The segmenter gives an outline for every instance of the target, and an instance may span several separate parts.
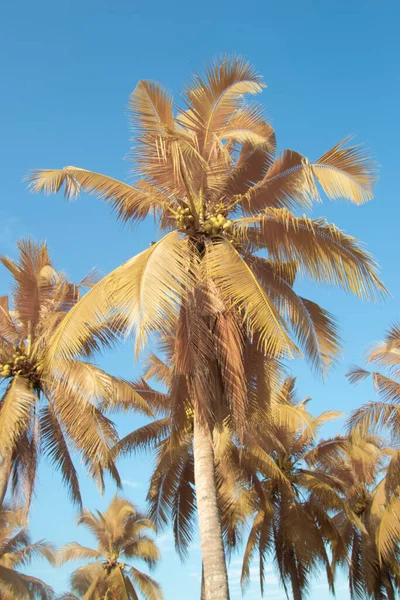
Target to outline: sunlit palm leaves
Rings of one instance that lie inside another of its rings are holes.
[[[378,279],[375,263],[354,239],[322,221],[296,217],[288,211],[295,207],[307,208],[318,196],[318,183],[330,198],[344,197],[358,204],[371,198],[375,172],[374,164],[359,147],[339,143],[313,164],[291,150],[274,160],[275,142],[273,131],[259,107],[245,104],[245,94],[257,94],[264,86],[256,71],[241,59],[226,57],[214,63],[207,69],[204,77],[198,74],[185,90],[185,106],[174,111],[171,96],[156,83],[141,81],[131,96],[130,105],[134,135],[133,160],[139,179],[133,186],[71,166],[59,171],[35,171],[29,178],[33,191],[56,192],[63,187],[67,197],[74,197],[81,191],[96,195],[114,206],[121,218],[137,220],[150,212],[157,213],[161,228],[177,228],[190,242],[184,247],[179,237],[161,242],[117,269],[87,295],[60,329],[52,344],[51,355],[73,356],[91,333],[89,328],[116,311],[124,313],[133,307],[133,315],[123,326],[136,329],[138,349],[145,343],[150,330],[166,330],[174,313],[171,304],[187,302],[184,292],[190,290],[197,278],[190,280],[200,255],[206,272],[228,300],[238,305],[246,322],[260,337],[264,350],[279,356],[293,351],[284,323],[279,315],[280,294],[272,299],[251,263],[243,264],[249,251],[265,248],[273,259],[293,261],[312,278],[334,284],[360,296],[373,297],[386,292]],[[329,365],[338,350],[332,327],[329,333],[332,341],[323,350],[323,364]],[[144,267],[148,278],[161,279],[159,288],[146,287],[140,275]],[[230,216],[235,213],[259,214],[252,223],[242,219],[232,223]],[[304,325],[298,311],[293,310],[294,331],[301,336]],[[138,283],[128,287],[123,283],[127,275],[138,278]],[[168,252],[160,263],[156,258],[156,253]],[[312,361],[316,363],[317,350],[312,350]],[[233,270],[241,275],[226,279]],[[226,274],[221,281],[218,269]],[[224,248],[231,241],[232,249]]]
[[[334,589],[334,574],[328,557],[327,546],[331,543],[341,543],[330,513],[343,505],[340,495],[342,484],[338,478],[330,476],[314,459],[327,442],[317,442],[318,431],[325,422],[339,415],[329,411],[314,419],[307,411],[305,405],[296,401],[292,380],[287,380],[281,390],[281,402],[294,409],[291,423],[277,419],[268,430],[261,426],[249,433],[249,441],[246,445],[247,451],[243,453],[242,462],[254,472],[253,479],[259,482],[251,491],[250,514],[252,514],[250,531],[245,548],[242,572],[242,588],[250,582],[250,563],[257,555],[260,565],[260,582],[262,594],[264,590],[267,560],[274,561],[282,583],[287,592],[290,585],[294,600],[305,598],[310,585],[311,576],[320,565],[325,567],[330,589]],[[279,413],[284,413],[278,404]]]
[[[385,478],[382,474],[391,450],[384,447],[380,439],[372,436],[360,436],[358,431],[351,436],[338,455],[325,455],[324,464],[327,471],[342,480],[344,484],[342,491],[347,509],[338,512],[333,519],[339,532],[342,546],[333,545],[333,565],[347,565],[349,570],[349,583],[351,598],[363,598],[367,596],[376,600],[394,599],[400,588],[400,582],[398,568],[398,550],[399,531],[396,525],[397,517],[393,518],[396,511],[395,499],[391,500],[387,494]]]
[[[103,474],[106,469],[119,482],[118,472],[109,456],[109,451],[118,439],[116,429],[104,412],[111,409],[136,407],[147,415],[151,412],[147,404],[128,382],[113,377],[88,362],[58,359],[50,364],[46,359],[50,341],[59,324],[64,320],[79,298],[79,287],[72,284],[54,269],[46,247],[27,240],[19,243],[19,260],[15,262],[5,256],[0,259],[12,275],[14,281],[11,298],[3,297],[0,312],[0,375],[3,391],[0,403],[0,418],[1,493],[3,498],[9,478],[14,487],[25,493],[29,504],[35,481],[37,462],[42,451],[60,472],[73,500],[81,503],[77,474],[70,452],[78,452],[90,475],[103,487]],[[118,332],[112,325],[105,323],[92,330],[92,338],[84,351],[86,355],[100,343],[111,342]],[[92,277],[87,277],[84,284],[92,286]]]
[[[400,453],[398,446],[400,435],[400,385],[397,380],[400,372],[400,333],[398,325],[394,324],[387,333],[385,340],[371,349],[369,353],[369,363],[373,364],[384,369],[386,374],[375,371],[371,372],[354,366],[347,375],[351,383],[358,383],[371,375],[379,400],[370,402],[353,411],[349,419],[349,426],[360,435],[367,435],[372,431],[389,431],[395,446],[390,455],[390,460],[384,482],[379,488],[379,515],[380,523],[376,527],[376,539],[377,549],[383,560],[391,562],[399,551],[400,527]]]
[[[174,434],[181,445],[183,437],[181,426],[189,409],[193,411],[194,429],[200,436],[209,461],[213,461],[212,435],[228,425],[241,441],[245,437],[246,417],[256,393],[247,386],[246,366],[256,357],[258,373],[264,363],[298,354],[297,342],[315,367],[325,370],[336,358],[340,347],[333,318],[316,305],[297,296],[293,289],[295,273],[302,272],[314,280],[339,286],[360,297],[375,298],[386,294],[374,261],[357,241],[323,220],[294,215],[290,210],[307,209],[319,198],[319,188],[332,200],[343,197],[359,205],[371,198],[376,168],[362,149],[340,142],[313,164],[297,152],[285,151],[277,158],[275,135],[261,108],[247,101],[265,87],[253,67],[241,59],[224,57],[208,66],[204,75],[197,74],[184,91],[183,106],[174,108],[172,97],[156,83],[140,81],[130,100],[133,131],[132,170],[137,179],[134,186],[77,167],[34,172],[28,177],[32,191],[50,193],[63,189],[69,199],[83,191],[109,202],[122,220],[138,221],[152,212],[166,237],[113,271],[91,289],[60,323],[49,344],[46,360],[47,368],[57,359],[72,359],[83,351],[102,324],[117,319],[119,332],[135,332],[137,353],[145,346],[151,334],[176,331],[174,383],[169,395],[174,398]],[[265,276],[254,255],[262,249],[267,260],[276,266],[274,277]],[[292,264],[290,277],[278,271],[281,262]],[[215,585],[213,591],[205,589],[210,599],[221,597]],[[214,499],[213,469],[208,469],[212,494]],[[219,526],[213,501],[215,528]],[[220,560],[219,579],[224,568]]]
[[[48,600],[54,600],[53,590],[40,580],[24,573],[25,568],[35,559],[42,557],[54,564],[54,552],[51,545],[43,541],[32,543],[26,530],[25,512],[17,508],[13,509],[4,504],[0,511],[0,597],[4,600],[13,600],[17,598],[23,600],[33,599]]]
[[[90,561],[88,564],[75,570],[71,577],[71,586],[74,593],[85,600],[95,600],[106,597],[110,600],[137,600],[140,594],[147,600],[162,600],[161,588],[154,579],[131,565],[129,561],[143,561],[150,568],[154,567],[160,558],[158,547],[148,532],[154,529],[153,523],[145,516],[139,513],[134,505],[126,500],[116,496],[104,513],[98,511],[96,515],[88,510],[82,511],[77,523],[87,527],[96,538],[98,545],[96,549],[82,546],[75,542],[68,544],[58,552],[57,561],[59,565],[74,560]]]

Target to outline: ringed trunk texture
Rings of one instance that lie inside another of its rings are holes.
[[[3,503],[7,492],[10,475],[12,467],[12,459],[11,454],[2,460],[0,464],[0,508]]]
[[[204,597],[203,592],[201,597],[207,600],[229,600],[229,590],[224,548],[223,544],[221,522],[217,502],[217,495],[214,465],[214,456],[211,435],[199,421],[195,411],[193,448],[194,454],[194,467],[197,505],[200,534],[200,539],[203,563]]]

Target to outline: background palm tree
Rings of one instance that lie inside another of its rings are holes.
[[[257,555],[260,563],[260,579],[261,593],[264,593],[266,560],[273,558],[286,593],[289,597],[288,584],[291,588],[294,600],[302,600],[307,594],[310,584],[310,578],[321,565],[325,567],[330,589],[334,592],[334,575],[328,555],[328,545],[333,542],[340,546],[340,539],[330,515],[343,505],[340,495],[342,484],[339,478],[330,475],[316,464],[319,456],[340,443],[339,439],[317,442],[320,427],[339,414],[329,410],[317,417],[312,417],[307,410],[307,400],[299,403],[296,398],[293,379],[288,378],[281,389],[283,406],[298,408],[290,423],[271,423],[271,428],[255,427],[249,433],[246,443],[247,451],[242,454],[242,461],[249,471],[254,471],[253,481],[258,481],[251,489],[250,513],[252,520],[244,555],[241,581],[243,590],[250,581],[250,567],[252,559]]]
[[[87,510],[83,511],[77,522],[86,526],[96,538],[98,544],[96,549],[82,546],[74,542],[67,545],[58,552],[58,565],[72,560],[87,559],[92,561],[87,565],[75,570],[71,577],[71,587],[78,597],[87,600],[137,600],[139,591],[146,600],[162,600],[161,588],[153,578],[128,563],[132,560],[142,560],[152,569],[161,556],[155,542],[148,534],[148,530],[154,531],[154,523],[138,512],[135,506],[124,498],[115,496],[105,513],[97,511],[97,515]]]
[[[31,599],[52,600],[54,596],[52,589],[40,580],[23,573],[18,569],[25,568],[34,558],[45,557],[50,563],[54,563],[54,552],[51,545],[43,541],[31,543],[26,528],[25,511],[5,505],[0,508],[0,597],[4,600],[13,600],[17,598],[23,600]]]
[[[399,539],[391,510],[391,501],[388,495],[385,475],[388,459],[394,450],[385,447],[379,438],[354,432],[332,457],[329,450],[321,459],[325,465],[327,472],[338,478],[344,483],[343,490],[344,501],[349,510],[340,510],[333,519],[340,535],[341,545],[333,545],[333,566],[344,565],[349,568],[349,585],[351,598],[372,598],[376,600],[395,600],[400,589],[399,549]],[[383,541],[396,537],[396,543],[389,545]],[[381,547],[385,548],[385,552],[381,552]]]
[[[217,501],[212,436],[220,415],[218,408],[224,393],[229,397],[232,418],[243,428],[248,401],[243,384],[243,332],[256,337],[264,355],[280,357],[297,353],[288,331],[291,326],[299,343],[316,367],[325,368],[334,360],[338,350],[337,332],[331,318],[318,306],[297,296],[292,286],[296,272],[301,271],[313,279],[337,285],[361,297],[373,298],[386,292],[377,275],[376,264],[354,239],[323,220],[294,215],[293,210],[307,210],[319,196],[317,183],[330,198],[345,197],[359,205],[372,197],[375,166],[358,147],[348,147],[342,141],[313,163],[295,151],[285,151],[276,158],[276,138],[260,107],[244,101],[244,96],[258,93],[265,87],[256,71],[240,58],[223,58],[209,66],[204,77],[197,74],[184,92],[184,105],[174,117],[172,97],[156,83],[141,80],[132,95],[130,105],[136,140],[132,153],[137,181],[134,187],[103,175],[75,167],[35,172],[29,177],[33,191],[58,192],[63,186],[67,197],[77,196],[81,191],[93,194],[110,203],[123,221],[138,221],[153,213],[166,236],[104,278],[70,312],[54,337],[48,358],[73,358],[91,337],[94,327],[117,311],[125,316],[124,328],[135,332],[137,352],[146,344],[149,334],[178,328],[182,343],[191,349],[181,355],[183,363],[190,357],[190,374],[187,381],[194,412],[194,468],[207,600],[221,600],[229,595]],[[254,254],[262,248],[268,257],[264,259]]]
[[[368,363],[375,366],[383,371],[371,371],[356,366],[351,369],[347,375],[351,383],[357,383],[368,377],[372,378],[375,390],[378,396],[378,400],[367,403],[352,412],[348,421],[349,428],[363,438],[367,438],[372,433],[390,433],[392,445],[390,453],[390,460],[384,482],[379,488],[379,499],[380,523],[377,535],[377,549],[380,556],[383,560],[390,563],[399,551],[400,529],[400,452],[399,448],[400,436],[400,385],[399,381],[400,373],[400,324],[394,324],[388,331],[384,340],[373,347],[368,353]]]
[[[0,260],[14,278],[11,298],[4,296],[0,299],[0,382],[3,392],[0,402],[0,454],[2,461],[0,468],[0,503],[4,500],[10,478],[13,488],[25,491],[29,505],[35,481],[37,462],[42,451],[61,472],[73,500],[81,505],[78,477],[71,456],[71,450],[78,451],[90,475],[103,488],[103,473],[106,469],[118,484],[120,483],[118,472],[108,453],[118,438],[113,422],[106,416],[105,411],[122,406],[126,409],[136,409],[151,415],[146,402],[137,394],[128,382],[111,376],[85,359],[102,343],[111,342],[115,336],[115,326],[111,321],[93,330],[93,338],[82,348],[83,360],[59,359],[49,364],[46,358],[53,333],[79,298],[79,286],[75,286],[55,270],[45,245],[24,240],[18,243],[19,258],[17,262],[3,256]],[[93,276],[87,276],[80,285],[93,286]]]

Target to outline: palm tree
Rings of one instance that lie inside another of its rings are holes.
[[[358,205],[371,198],[375,167],[360,149],[340,142],[313,164],[295,151],[285,151],[277,158],[275,136],[260,107],[243,101],[246,95],[259,93],[264,86],[258,73],[240,58],[224,58],[208,67],[205,77],[197,74],[184,93],[184,105],[174,117],[172,97],[158,84],[141,80],[129,101],[136,135],[132,156],[138,180],[134,187],[101,174],[74,167],[33,172],[29,178],[32,191],[53,193],[63,189],[69,199],[84,191],[109,202],[123,221],[138,221],[153,213],[166,236],[104,278],[70,312],[54,336],[48,357],[73,358],[92,335],[93,327],[116,311],[125,315],[125,328],[136,333],[136,352],[143,348],[152,333],[179,329],[182,343],[190,348],[182,353],[181,366],[190,359],[188,391],[194,405],[194,468],[207,600],[228,599],[228,586],[217,504],[212,437],[219,415],[218,407],[223,393],[230,396],[231,414],[239,429],[244,427],[248,399],[240,383],[243,379],[242,333],[256,337],[264,354],[276,357],[295,354],[297,350],[287,328],[292,327],[300,345],[316,367],[325,368],[334,360],[338,350],[337,330],[331,318],[318,306],[294,293],[292,285],[298,270],[318,281],[337,285],[361,297],[373,298],[386,292],[377,275],[376,264],[354,239],[323,220],[294,215],[293,209],[307,210],[318,197],[317,183],[330,198],[346,197]],[[267,258],[256,256],[258,250],[265,250]]]
[[[340,445],[341,439],[329,440],[316,445],[316,437],[319,429],[326,421],[335,417],[338,413],[328,412],[315,419],[306,412],[306,402],[295,405],[294,380],[288,378],[279,389],[279,365],[272,364],[265,370],[263,382],[259,372],[257,386],[248,386],[252,399],[247,416],[249,426],[241,441],[228,418],[222,419],[225,425],[213,431],[213,443],[219,511],[221,516],[225,550],[229,554],[240,546],[249,519],[253,516],[253,523],[247,547],[243,571],[243,588],[248,580],[250,561],[259,542],[261,573],[265,573],[264,562],[271,545],[264,548],[262,535],[271,533],[273,526],[271,511],[265,511],[274,505],[279,517],[287,504],[293,501],[300,515],[289,523],[285,515],[280,526],[280,539],[276,541],[275,556],[279,557],[280,545],[287,526],[288,539],[295,538],[296,548],[286,547],[285,565],[280,565],[284,585],[291,580],[296,600],[303,597],[305,582],[301,581],[297,590],[293,553],[301,554],[298,561],[307,573],[320,562],[324,562],[333,588],[333,574],[325,548],[326,538],[336,539],[335,528],[326,513],[334,507],[343,506],[338,493],[342,482],[313,466],[321,452]],[[172,521],[176,548],[181,558],[185,558],[193,535],[196,504],[193,451],[193,410],[185,400],[185,387],[179,385],[174,368],[174,351],[172,339],[164,339],[162,345],[167,354],[167,363],[153,353],[148,359],[148,368],[145,378],[155,378],[167,388],[167,393],[156,392],[144,380],[137,382],[137,390],[144,396],[164,409],[164,414],[158,419],[129,434],[117,443],[116,452],[123,453],[152,449],[156,451],[156,464],[150,483],[148,495],[151,517],[159,527]],[[245,372],[253,382],[256,351],[253,347],[253,353],[248,356]],[[177,407],[187,406],[179,422]],[[309,531],[308,544],[302,530],[306,524]],[[284,470],[293,459],[292,474]],[[311,490],[314,495],[305,502],[304,498]],[[260,356],[259,364],[266,366],[267,361]],[[262,591],[265,582],[261,579]],[[267,388],[273,382],[272,390]]]
[[[327,472],[344,482],[343,491],[346,510],[339,511],[333,519],[340,535],[341,546],[333,546],[333,566],[348,566],[350,595],[352,599],[369,597],[375,600],[395,600],[400,589],[400,573],[399,564],[400,548],[397,521],[398,517],[393,516],[390,496],[388,492],[385,474],[388,458],[393,452],[391,448],[386,448],[379,438],[369,435],[360,435],[359,431],[351,435],[344,446],[332,457],[327,452],[324,458]]]
[[[13,600],[17,598],[21,600],[33,599],[50,600],[54,597],[52,589],[40,580],[19,571],[21,567],[25,567],[34,559],[38,557],[45,557],[50,563],[54,563],[54,552],[52,546],[42,540],[32,544],[25,528],[26,523],[23,509],[14,509],[4,504],[0,511],[0,597],[4,600]]]
[[[282,387],[281,393],[284,406],[297,408],[297,422],[273,424],[267,431],[264,427],[254,428],[247,438],[247,451],[242,456],[242,464],[254,473],[254,479],[257,483],[253,489],[251,506],[252,520],[244,555],[241,581],[243,590],[250,581],[250,564],[255,555],[259,556],[261,593],[264,594],[265,574],[265,564],[269,556],[273,558],[287,595],[290,583],[294,600],[303,600],[309,587],[311,574],[322,564],[325,568],[330,588],[334,592],[334,576],[330,563],[326,546],[331,542],[341,543],[329,512],[343,506],[340,496],[342,485],[340,479],[328,474],[316,464],[320,455],[326,453],[327,449],[340,445],[340,439],[317,441],[319,429],[329,420],[337,417],[338,413],[328,411],[315,418],[310,415],[306,409],[307,400],[300,403],[296,401],[294,379],[288,378]]]
[[[151,569],[161,557],[155,541],[148,535],[148,530],[154,530],[154,525],[151,520],[139,513],[134,505],[125,499],[116,495],[104,513],[97,511],[97,515],[85,509],[78,518],[78,523],[86,526],[96,538],[98,544],[96,549],[82,546],[74,542],[67,545],[58,552],[58,565],[72,560],[89,559],[90,563],[74,571],[71,577],[71,587],[77,596],[86,600],[138,600],[137,589],[146,600],[162,600],[161,588],[153,578],[126,562],[132,559],[144,561]]]
[[[184,413],[177,422],[173,403],[175,399],[170,394],[162,394],[154,390],[143,380],[137,388],[141,395],[163,402],[163,413],[160,418],[137,429],[120,440],[113,451],[118,455],[153,450],[156,456],[156,464],[150,480],[147,498],[149,505],[149,515],[159,530],[171,522],[175,541],[175,547],[182,561],[187,557],[195,526],[195,517],[197,509],[194,464],[194,449],[193,444],[194,430],[193,409],[187,407]],[[236,547],[241,525],[247,517],[244,494],[240,495],[241,503],[238,502],[237,491],[243,478],[239,464],[239,450],[237,442],[227,422],[223,428],[213,431],[213,447],[216,476],[217,500],[225,548],[228,553]]]
[[[379,555],[385,560],[390,562],[398,550],[400,535],[400,452],[399,448],[400,434],[400,384],[398,380],[400,376],[400,324],[394,324],[388,331],[384,340],[373,347],[370,351],[368,357],[368,362],[384,372],[367,370],[356,366],[351,369],[347,375],[351,383],[357,383],[371,376],[379,400],[370,402],[353,411],[348,422],[349,428],[362,436],[367,436],[371,433],[390,432],[394,446],[391,451],[390,462],[387,469],[384,488],[381,486],[380,496],[381,508],[384,507],[377,541]]]
[[[10,272],[14,280],[10,303],[8,296],[1,297],[0,316],[0,382],[3,392],[0,402],[0,455],[2,459],[0,470],[0,504],[3,500],[10,480],[14,489],[19,488],[26,491],[29,504],[35,482],[37,462],[42,451],[60,472],[73,500],[81,505],[78,477],[71,456],[71,450],[78,451],[89,473],[102,488],[104,469],[119,483],[118,472],[108,453],[118,438],[114,424],[105,414],[106,410],[120,406],[136,408],[150,415],[148,405],[134,390],[129,383],[111,376],[86,360],[61,359],[53,362],[50,369],[46,357],[53,332],[79,298],[79,287],[68,282],[63,275],[56,273],[46,246],[25,240],[18,243],[19,261],[2,256],[0,261]],[[87,358],[100,342],[113,341],[115,325],[111,322],[95,330],[92,340],[83,349],[83,359]],[[88,276],[80,285],[93,285],[92,278]]]

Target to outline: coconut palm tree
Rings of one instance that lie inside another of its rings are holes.
[[[304,600],[309,587],[311,576],[321,565],[325,568],[330,588],[334,592],[334,574],[328,557],[327,544],[333,541],[340,546],[340,540],[330,514],[331,510],[336,510],[343,505],[340,495],[342,484],[339,478],[329,474],[317,465],[318,457],[330,448],[340,445],[341,439],[318,441],[317,436],[322,425],[339,414],[329,410],[317,417],[312,417],[308,412],[306,406],[308,400],[297,403],[293,379],[288,378],[280,391],[288,406],[297,407],[297,422],[273,424],[269,431],[262,427],[254,428],[249,434],[246,446],[247,450],[242,456],[242,464],[254,472],[254,480],[258,480],[252,491],[251,512],[251,525],[244,555],[241,581],[243,590],[250,581],[250,567],[252,559],[257,555],[260,563],[260,587],[263,595],[265,580],[265,564],[268,559],[273,559],[288,597],[288,584],[292,588],[293,600]]]
[[[384,340],[372,347],[368,354],[368,362],[384,372],[376,370],[372,371],[355,366],[351,369],[347,375],[351,383],[355,384],[371,376],[379,400],[367,403],[352,412],[348,421],[349,429],[362,437],[367,436],[371,433],[390,433],[393,445],[384,483],[380,485],[378,497],[380,516],[380,523],[377,535],[377,550],[381,559],[385,562],[392,562],[399,548],[400,532],[400,459],[399,443],[400,439],[400,385],[398,381],[400,376],[400,324],[393,324],[388,331]]]
[[[137,589],[146,600],[162,600],[161,588],[155,580],[128,562],[132,560],[142,560],[151,568],[155,566],[161,555],[155,542],[148,534],[149,530],[153,531],[155,526],[150,520],[140,513],[132,503],[116,495],[104,513],[97,511],[97,515],[84,509],[77,522],[87,527],[95,537],[98,543],[96,549],[82,546],[75,542],[68,544],[58,552],[57,560],[60,565],[72,560],[89,559],[90,563],[74,571],[71,577],[71,586],[74,593],[85,600],[138,600]]]
[[[248,425],[241,441],[228,415],[223,421],[223,426],[213,431],[213,443],[219,511],[221,516],[225,550],[229,554],[243,542],[243,532],[249,520],[254,519],[253,528],[250,535],[243,573],[243,586],[248,579],[250,558],[254,553],[261,527],[265,534],[267,520],[271,520],[271,513],[266,511],[266,506],[271,507],[270,493],[272,477],[277,477],[277,467],[271,470],[271,456],[277,446],[281,464],[293,453],[293,488],[296,492],[297,509],[304,512],[304,521],[299,520],[295,525],[300,533],[306,519],[314,539],[312,554],[303,536],[304,547],[301,558],[309,570],[317,565],[318,560],[324,561],[333,587],[333,575],[325,548],[326,536],[335,537],[335,529],[326,513],[333,507],[343,506],[338,493],[341,482],[317,468],[307,471],[305,460],[313,464],[326,447],[341,444],[340,438],[315,445],[318,429],[328,420],[335,417],[337,413],[325,413],[315,420],[307,413],[305,403],[294,405],[294,381],[288,378],[278,389],[279,366],[275,364],[265,370],[263,382],[259,372],[257,386],[248,386],[252,399],[247,415]],[[193,451],[193,410],[185,400],[185,388],[177,383],[173,365],[176,354],[170,340],[164,340],[162,346],[167,352],[167,364],[154,354],[149,357],[146,378],[158,379],[168,390],[163,394],[154,390],[143,380],[137,384],[141,394],[164,408],[164,414],[158,419],[129,434],[118,442],[116,450],[121,453],[151,449],[156,451],[156,465],[150,483],[148,495],[151,517],[159,527],[172,521],[176,548],[181,558],[185,558],[193,535],[196,504]],[[282,468],[282,473],[276,484],[288,503],[293,495],[291,488],[287,489],[281,482],[287,483],[290,476]],[[252,349],[245,371],[249,376],[249,384],[253,381],[257,354]],[[176,418],[176,405],[186,405],[183,418],[178,422]],[[305,503],[303,497],[308,490],[316,490],[314,497]],[[291,567],[288,576],[295,587],[294,571]],[[267,549],[263,547],[261,562],[263,568]],[[296,598],[302,598],[303,589],[294,592]],[[273,380],[272,372],[277,380],[272,389],[267,389]],[[291,522],[290,533],[294,534],[296,529]],[[286,566],[292,567],[293,561],[288,558]],[[261,354],[259,364],[266,363]],[[278,494],[274,501],[279,504]],[[282,527],[288,525],[285,520]]]
[[[54,594],[51,588],[40,580],[19,571],[20,568],[25,568],[34,558],[45,557],[50,563],[54,563],[54,552],[51,545],[42,540],[32,544],[26,529],[25,510],[3,505],[0,511],[0,597],[4,600],[13,600],[17,599],[24,600],[32,599],[49,600],[54,599]]]
[[[260,106],[245,102],[245,96],[257,94],[264,88],[261,78],[242,58],[223,58],[209,66],[204,77],[198,73],[184,92],[184,104],[174,116],[172,98],[159,84],[141,80],[129,101],[136,140],[132,154],[137,181],[133,186],[94,172],[70,166],[60,170],[39,170],[29,176],[32,191],[53,193],[63,189],[69,199],[84,191],[108,202],[122,220],[136,222],[153,213],[166,236],[109,274],[76,304],[54,336],[49,357],[73,358],[92,335],[93,327],[117,311],[125,316],[125,329],[135,332],[137,353],[144,346],[152,333],[176,330],[178,319],[182,345],[190,339],[191,350],[181,356],[191,359],[192,369],[187,381],[194,408],[194,468],[207,600],[228,599],[228,587],[218,511],[211,432],[218,422],[221,393],[230,394],[231,413],[239,430],[244,424],[248,400],[243,381],[242,332],[256,337],[265,355],[279,357],[296,354],[297,349],[288,332],[291,327],[300,345],[316,367],[326,368],[334,359],[339,348],[334,322],[319,306],[296,295],[292,286],[296,272],[302,272],[317,281],[337,285],[359,297],[373,298],[386,292],[377,275],[375,262],[354,239],[323,220],[298,216],[292,211],[308,209],[319,196],[317,185],[332,199],[344,197],[359,205],[371,198],[375,167],[359,147],[346,147],[346,141],[339,143],[313,163],[295,151],[285,151],[277,157],[275,135]],[[263,259],[255,254],[259,249],[266,251]]]
[[[71,455],[71,450],[79,453],[89,473],[102,488],[105,469],[119,483],[118,473],[108,451],[118,439],[114,425],[104,411],[121,406],[136,408],[147,414],[151,412],[146,403],[134,390],[128,382],[111,376],[86,360],[101,342],[112,342],[115,326],[111,321],[94,331],[93,339],[82,349],[83,358],[53,361],[50,369],[46,357],[53,332],[79,299],[79,287],[72,284],[55,270],[45,245],[24,240],[18,243],[19,257],[18,261],[2,256],[0,261],[10,272],[14,280],[11,298],[3,296],[0,303],[0,382],[3,392],[0,401],[0,454],[2,461],[0,468],[0,504],[4,498],[10,480],[14,489],[21,489],[26,492],[28,505],[34,487],[37,462],[42,452],[60,471],[72,498],[77,504],[81,503],[78,478]],[[80,285],[93,285],[92,277],[87,277]]]
[[[392,511],[393,507],[386,480],[386,467],[393,450],[384,446],[382,440],[374,436],[362,435],[357,431],[352,434],[332,459],[328,451],[322,459],[328,473],[340,479],[344,484],[342,492],[347,510],[340,510],[333,519],[340,535],[341,545],[332,545],[333,567],[339,565],[348,567],[350,595],[352,599],[369,597],[375,600],[395,600],[400,589],[400,575],[399,562],[400,550],[397,520]]]

